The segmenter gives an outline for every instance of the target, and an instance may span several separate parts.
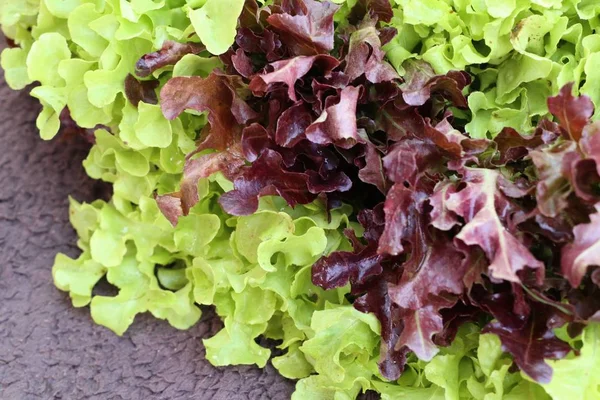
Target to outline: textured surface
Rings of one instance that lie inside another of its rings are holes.
[[[51,267],[56,252],[65,252],[74,257],[77,253],[75,235],[68,222],[68,193],[78,200],[90,201],[98,196],[100,186],[85,175],[81,163],[86,153],[86,145],[56,140],[44,143],[39,137],[34,122],[39,109],[35,99],[31,99],[25,91],[13,92],[6,85],[0,71],[0,400],[57,399],[225,399],[230,400],[289,399],[294,383],[280,377],[269,364],[263,371],[253,367],[214,368],[204,358],[205,353],[200,339],[212,335],[221,324],[211,311],[205,311],[201,322],[188,331],[179,331],[147,315],[139,316],[128,332],[120,338],[104,328],[94,324],[89,315],[89,309],[73,309],[67,295],[54,288],[51,278]]]

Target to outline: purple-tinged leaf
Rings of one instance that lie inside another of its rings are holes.
[[[306,129],[313,123],[313,117],[306,105],[303,101],[298,101],[293,105],[282,113],[277,121],[277,126],[275,136],[275,143],[284,147],[292,147],[294,146],[306,138],[305,133]]]
[[[560,93],[556,96],[548,99],[548,109],[558,120],[561,126],[567,134],[570,139],[577,142],[580,140],[583,129],[593,114],[594,110],[594,106],[590,98],[586,96],[575,97],[572,95],[573,83],[568,83],[561,88]]]
[[[198,54],[206,49],[203,45],[196,43],[180,43],[168,40],[166,40],[163,44],[161,49],[155,52],[147,54],[140,58],[137,62],[135,68],[136,75],[140,77],[146,77],[163,67],[176,64],[183,57],[188,54]]]
[[[307,170],[306,173],[309,179],[307,185],[309,192],[315,194],[322,194],[336,192],[347,192],[352,188],[353,182],[343,171],[337,171],[329,172],[326,174],[321,174],[312,170]]]
[[[447,202],[451,195],[457,192],[458,188],[458,183],[450,180],[445,180],[437,183],[432,195],[429,200],[432,209],[430,213],[431,221],[431,225],[440,230],[447,231],[459,224],[459,222],[457,214],[448,208]]]
[[[398,31],[396,28],[388,26],[389,27],[384,27],[379,30],[379,34],[381,45],[382,46],[386,45],[387,44],[398,35]]]
[[[261,28],[260,13],[260,9],[258,4],[256,0],[245,0],[244,6],[242,10],[241,14],[239,18],[239,26],[243,28]]]
[[[268,63],[282,59],[284,55],[284,50],[277,34],[268,29],[263,30],[262,33],[257,33],[247,28],[241,27],[238,31],[236,38],[236,44],[247,53],[264,57]]]
[[[242,146],[242,152],[246,160],[250,162],[256,161],[265,149],[270,148],[271,142],[268,133],[264,127],[256,122],[243,129],[241,142]]]
[[[536,196],[538,208],[542,214],[548,217],[555,217],[563,210],[567,207],[567,198],[574,191],[570,183],[573,164],[580,160],[580,155],[577,149],[577,143],[570,141],[566,141],[549,147],[533,150],[529,154],[537,170],[539,180],[537,184]]]
[[[360,210],[357,216],[357,219],[364,229],[364,238],[370,241],[378,241],[382,234],[385,227],[385,219],[384,204],[380,203],[372,209],[364,209]]]
[[[428,139],[432,142],[445,153],[451,157],[460,158],[466,155],[472,155],[482,153],[489,145],[489,141],[485,139],[472,139],[459,131],[453,128],[446,118],[432,127],[431,122],[428,118],[425,121],[423,137]]]
[[[311,124],[305,131],[306,138],[314,143],[324,145],[333,144],[344,149],[348,149],[359,143],[365,143],[365,140],[359,136],[356,123],[356,111],[358,98],[361,90],[359,87],[348,86],[341,91],[339,102],[326,108],[318,119]]]
[[[515,211],[515,207],[509,197],[523,197],[525,193],[501,176],[498,171],[482,169],[465,168],[462,181],[466,183],[465,189],[450,195],[446,203],[449,210],[464,218],[466,224],[456,237],[468,245],[476,245],[482,248],[490,262],[489,269],[490,276],[495,279],[519,283],[521,281],[517,274],[527,266],[538,271],[538,278],[543,278],[544,268],[543,263],[535,258],[526,246],[506,228],[505,224],[511,213]]]
[[[525,326],[516,328],[512,326],[503,324],[499,321],[490,322],[481,332],[488,333],[493,333],[499,336],[503,349],[512,355],[517,366],[526,374],[539,383],[550,383],[552,376],[552,368],[544,361],[548,359],[559,359],[565,357],[572,349],[568,344],[557,339],[551,331],[555,324],[551,323],[552,319],[561,320],[549,307],[538,305],[532,312]]]
[[[237,89],[240,84],[232,78],[213,73],[206,78],[196,77],[178,77],[170,79],[162,89],[160,95],[162,112],[167,119],[174,119],[186,109],[192,109],[199,112],[208,111],[208,119],[210,126],[206,136],[196,152],[206,149],[225,150],[240,140],[242,125],[257,117],[256,113],[238,94]]]
[[[404,138],[411,136],[415,136],[419,137],[423,135],[425,123],[424,119],[416,108],[412,107],[401,107],[395,102],[388,102],[385,106],[378,111],[376,122],[377,129],[386,132],[388,140],[395,141],[399,141]]]
[[[345,74],[349,76],[352,81],[364,74],[368,81],[375,83],[388,82],[399,78],[398,74],[390,64],[384,60],[385,54],[381,49],[381,41],[375,26],[376,20],[366,20],[358,30],[352,33],[349,44],[349,51],[346,60]]]
[[[433,336],[443,330],[443,320],[434,302],[430,302],[427,306],[417,310],[402,310],[401,314],[401,318],[404,324],[404,327],[396,345],[396,349],[400,349],[405,346],[415,353],[420,360],[429,361],[440,351],[433,341]]]
[[[180,187],[180,194],[184,216],[187,215],[189,211],[198,201],[198,183],[199,179],[208,177],[217,172],[221,172],[229,179],[233,179],[244,164],[244,161],[239,144],[235,144],[225,151],[211,153],[188,159],[184,167],[183,176]]]
[[[452,242],[443,237],[439,238],[429,238],[429,233],[424,231],[427,226],[418,226],[410,257],[403,265],[404,269],[400,282],[396,285],[390,285],[389,294],[393,302],[404,309],[417,310],[427,306],[430,302],[431,297],[440,296],[444,294],[450,294],[461,295],[464,290],[463,276],[469,266],[464,263],[465,259],[464,254],[453,246]]]
[[[386,225],[383,233],[379,241],[378,253],[382,254],[397,255],[405,251],[404,241],[412,242],[415,246],[415,234],[422,217],[422,208],[423,204],[431,194],[428,188],[423,187],[409,188],[400,183],[395,183],[389,191],[386,198],[384,208]]]
[[[328,55],[318,55],[316,56],[300,56],[290,59],[275,62],[269,65],[268,69],[273,71],[256,75],[250,83],[249,88],[253,91],[256,96],[262,96],[273,90],[274,84],[285,84],[288,89],[288,96],[294,102],[298,101],[295,89],[295,85],[298,80],[303,77],[313,68],[318,68],[323,75],[328,76],[339,64],[338,60]]]
[[[600,200],[600,176],[598,173],[598,167],[596,161],[589,158],[575,161],[572,165],[571,174],[571,183],[575,192],[579,199],[592,204]]]
[[[365,284],[360,286],[358,290],[366,293],[354,301],[355,308],[364,313],[373,312],[381,323],[381,337],[379,369],[383,377],[389,380],[394,380],[398,379],[405,368],[406,360],[409,350],[406,346],[397,349],[395,348],[401,333],[404,327],[400,313],[402,311],[393,305],[388,294],[388,282],[382,278],[378,277],[370,280]]]
[[[328,53],[334,46],[334,29],[333,16],[340,7],[328,1],[321,2],[314,0],[295,0],[288,3],[284,9],[284,13],[279,13],[271,15],[266,20],[279,34],[283,43],[289,48],[294,55],[312,55]]]
[[[246,78],[251,77],[254,73],[254,69],[251,61],[244,51],[240,47],[231,57],[233,66],[240,75]]]
[[[595,122],[586,126],[583,131],[582,138],[580,144],[581,149],[587,158],[593,159],[596,163],[598,174],[600,174],[600,122]]]
[[[535,130],[534,137],[538,137],[538,136],[542,138],[542,142],[547,144],[552,142],[562,135],[562,133],[560,125],[547,119],[543,119],[538,125]]]
[[[358,177],[364,182],[369,183],[377,187],[384,194],[388,191],[389,184],[384,171],[383,162],[380,154],[375,146],[371,143],[367,143],[366,147],[365,162],[365,166],[359,170]]]
[[[155,80],[145,81],[138,81],[133,75],[129,74],[125,80],[125,94],[130,103],[136,107],[141,102],[152,104],[157,104],[158,102],[156,91],[159,85],[159,81]]]
[[[176,226],[178,221],[179,217],[183,216],[183,212],[181,199],[175,195],[171,194],[165,195],[156,195],[155,198],[157,204],[159,208],[162,213],[173,226]]]
[[[575,238],[573,242],[566,245],[562,248],[561,263],[561,269],[562,273],[569,281],[573,287],[578,287],[589,268],[593,266],[600,266],[600,203],[597,203],[595,207],[597,212],[590,215],[590,222],[578,225],[573,229]]]
[[[455,106],[464,108],[468,107],[466,99],[461,92],[470,82],[470,76],[463,72],[450,71],[447,75],[436,75],[432,68],[428,63],[421,61],[410,60],[406,62],[406,73],[404,77],[405,81],[401,86],[402,96],[407,105],[420,106],[430,99],[432,93],[439,93],[452,102]]]
[[[481,309],[469,303],[466,298],[462,301],[458,301],[453,307],[442,309],[440,313],[444,322],[444,326],[443,330],[434,336],[433,340],[436,345],[444,347],[450,346],[454,340],[461,326],[466,323],[479,321],[482,314]]]
[[[493,161],[495,165],[504,165],[510,162],[520,160],[528,155],[529,151],[543,144],[542,129],[536,130],[536,134],[529,136],[522,136],[517,131],[509,127],[503,129],[493,140],[496,146],[496,150],[498,154],[498,160]]]
[[[383,159],[383,163],[387,177],[393,182],[401,184],[406,182],[414,187],[420,174],[428,169],[436,169],[443,159],[434,144],[416,139],[408,139],[396,142],[390,149],[388,153]]]
[[[350,17],[351,20],[362,21],[366,15],[377,18],[378,21],[389,23],[393,16],[393,12],[390,0],[359,0],[353,8]]]
[[[595,201],[600,195],[600,122],[596,122],[586,126],[583,131],[582,137],[580,141],[580,150],[585,154],[586,159],[579,162],[574,166],[574,186],[577,194],[581,197],[588,201]],[[583,192],[585,196],[580,195]],[[584,163],[587,165],[582,165]]]
[[[236,216],[249,215],[257,211],[259,197],[269,195],[278,195],[282,197],[292,206],[299,204],[306,204],[317,198],[307,190],[308,178],[306,173],[288,172],[282,168],[282,158],[280,154],[267,148],[256,161],[249,166],[243,168],[234,181],[235,189],[222,195],[219,201],[224,210],[228,213]]]
[[[382,256],[377,254],[377,248],[375,243],[374,243],[356,252],[347,252],[341,251],[335,252],[328,256],[322,258],[315,263],[312,269],[312,282],[316,285],[325,289],[331,289],[344,286],[350,282],[362,282],[370,276],[381,274],[383,270],[381,264]]]

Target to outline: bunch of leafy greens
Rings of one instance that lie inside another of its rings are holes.
[[[435,71],[442,74],[450,70],[465,70],[475,77],[469,102],[473,116],[466,128],[473,138],[484,138],[488,134],[497,135],[504,127],[512,127],[521,132],[531,132],[539,119],[547,113],[546,98],[557,93],[560,88],[570,82],[575,82],[575,90],[590,97],[596,106],[600,106],[600,76],[597,66],[600,62],[600,36],[597,31],[599,26],[600,2],[584,0],[524,0],[498,1],[430,0],[426,1],[406,0],[390,0],[395,6],[391,23],[400,33],[385,48],[389,60],[400,71],[405,60],[415,58],[424,60],[431,64]]]
[[[350,399],[369,389],[380,392],[383,398],[556,399],[598,397],[599,325],[583,323],[596,320],[597,274],[587,268],[598,264],[597,243],[595,125],[586,125],[593,109],[588,100],[571,98],[569,88],[550,105],[563,127],[543,121],[531,138],[506,129],[493,142],[481,140],[509,125],[525,133],[546,110],[546,97],[563,82],[574,81],[597,102],[593,78],[595,6],[584,1],[528,1],[479,3],[354,0],[318,3],[312,0],[268,1],[261,8],[254,0],[124,0],[12,1],[0,3],[0,22],[11,46],[1,54],[7,82],[16,90],[38,81],[32,93],[45,106],[37,122],[43,138],[52,138],[61,126],[83,133],[94,145],[84,165],[89,175],[114,184],[111,202],[71,203],[71,221],[77,231],[82,255],[75,260],[59,254],[52,272],[57,287],[69,292],[75,307],[90,305],[94,320],[122,335],[138,313],[149,312],[183,330],[200,319],[199,305],[214,304],[225,328],[204,342],[213,365],[266,364],[271,351],[257,343],[258,336],[278,340],[285,354],[271,360],[282,375],[298,380],[295,399]],[[518,251],[517,268],[507,270],[495,256],[508,238]],[[540,386],[518,371],[504,350],[515,353],[516,365],[540,383],[548,379],[549,368],[542,359],[568,355],[562,360],[548,361],[554,371],[551,382]],[[119,290],[116,296],[92,295],[93,287],[104,277]],[[496,243],[481,243],[478,223],[499,233]],[[471,78],[449,70],[466,68],[474,77],[468,103],[461,93]],[[478,194],[469,213],[466,192]],[[532,58],[545,68],[531,68]],[[485,58],[471,57],[471,48]],[[350,219],[357,210],[359,225]]]
[[[340,251],[320,260],[313,268],[313,282],[326,289],[339,288],[351,283],[355,308],[376,314],[381,324],[380,372],[386,379],[398,379],[403,371],[409,350],[422,360],[431,361],[441,346],[450,344],[460,326],[469,321],[479,321],[487,331],[497,334],[521,370],[540,383],[550,383],[552,371],[544,360],[564,358],[574,348],[554,335],[553,330],[571,321],[570,332],[574,336],[600,307],[594,303],[595,285],[583,289],[579,282],[587,267],[598,263],[593,249],[597,238],[583,245],[568,244],[577,224],[586,222],[594,212],[597,198],[596,148],[589,149],[581,161],[574,149],[584,130],[593,139],[594,129],[583,130],[594,112],[589,98],[573,99],[570,85],[548,103],[562,125],[543,120],[533,136],[524,137],[507,127],[493,140],[472,139],[457,129],[461,120],[454,120],[451,108],[467,107],[461,92],[469,77],[455,71],[439,77],[423,61],[406,62],[403,83],[383,58],[381,47],[395,32],[377,25],[377,18],[386,21],[386,10],[376,9],[353,25],[338,29],[339,44],[334,41],[333,16],[335,9],[328,3],[308,2],[303,6],[284,3],[263,21],[260,8],[242,17],[235,45],[222,57],[227,71],[214,71],[208,78],[182,77],[169,80],[160,92],[162,111],[170,119],[189,109],[209,113],[209,124],[194,155],[210,147],[221,151],[189,159],[180,192],[160,197],[163,211],[173,222],[187,214],[196,201],[194,185],[200,175],[221,171],[233,181],[234,189],[219,198],[223,209],[232,215],[249,215],[256,211],[261,196],[279,194],[292,206],[321,198],[327,206],[346,199],[362,211],[357,216],[365,231],[366,244],[347,231],[355,251]],[[308,35],[288,33],[289,26],[277,22],[287,16],[315,21],[302,25],[320,28]],[[562,162],[562,156],[575,165],[557,173],[564,193],[547,190],[558,178],[545,179],[543,172]],[[535,164],[536,155],[547,148],[566,146],[559,138],[570,134],[569,152]],[[579,268],[580,279],[575,283],[566,271],[581,252],[589,258]],[[563,273],[554,273],[554,264],[573,245],[579,250],[563,263]],[[385,201],[369,209],[365,205],[380,198],[378,191],[385,195]],[[548,213],[545,204],[562,202],[563,207]],[[563,301],[581,297],[567,306]]]
[[[313,268],[313,283],[328,289],[351,284],[356,307],[363,311],[375,312],[382,324],[382,337],[387,347],[381,366],[383,375],[395,378],[400,374],[406,351],[413,351],[420,359],[429,360],[438,352],[437,345],[447,345],[460,325],[468,321],[479,321],[484,331],[497,334],[519,368],[537,382],[550,383],[553,372],[544,359],[560,359],[574,349],[553,330],[568,324],[568,333],[575,337],[587,323],[597,321],[600,309],[597,270],[587,275],[588,269],[599,265],[600,157],[600,124],[589,122],[594,107],[587,97],[574,98],[568,84],[557,97],[549,98],[548,105],[560,124],[542,120],[533,135],[522,136],[509,127],[475,155],[462,145],[466,140],[454,141],[456,153],[426,136],[427,128],[415,131],[393,144],[383,160],[385,175],[392,183],[384,202],[369,210],[362,210],[358,217],[365,230],[366,244],[349,235],[354,245],[354,252],[337,252],[320,260]],[[387,365],[391,358],[399,369],[389,373]]]

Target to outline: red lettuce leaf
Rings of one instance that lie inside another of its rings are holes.
[[[280,83],[285,84],[288,88],[288,96],[294,102],[298,100],[296,94],[295,85],[298,80],[303,77],[314,67],[320,69],[325,77],[340,64],[338,60],[328,55],[317,55],[315,56],[300,56],[293,58],[274,62],[267,67],[273,72],[268,72],[255,76],[250,83],[249,87],[256,96],[261,96],[273,90],[273,86]]]
[[[461,295],[464,290],[463,276],[469,266],[465,264],[465,255],[453,245],[451,240],[432,240],[427,238],[428,233],[423,231],[426,227],[420,227],[417,234],[419,241],[413,246],[409,259],[403,264],[404,270],[401,278],[397,285],[390,286],[389,291],[390,296],[397,305],[405,309],[417,310],[429,304],[432,296],[441,296],[445,294]]]
[[[238,172],[245,163],[241,151],[239,144],[235,144],[225,151],[206,154],[195,158],[187,159],[183,173],[184,177],[182,181],[180,190],[184,215],[188,214],[190,208],[194,206],[198,201],[198,193],[197,188],[198,180],[202,178],[206,178],[217,172],[222,172],[227,178],[232,180],[236,177]]]
[[[496,321],[489,323],[481,332],[488,333],[493,333],[499,336],[504,350],[511,353],[517,366],[526,374],[539,383],[550,383],[552,375],[552,369],[544,360],[549,359],[559,359],[564,357],[573,349],[566,343],[561,341],[554,336],[552,329],[567,322],[552,308],[538,304],[531,313],[525,325],[521,327],[516,327]]]
[[[404,326],[396,344],[396,350],[405,346],[415,353],[420,360],[429,361],[440,351],[433,341],[433,335],[440,333],[443,329],[443,319],[439,312],[440,308],[435,301],[431,301],[424,307],[417,310],[402,310],[399,316],[403,322]]]
[[[237,90],[240,84],[234,78],[217,74],[213,72],[207,78],[195,77],[178,77],[170,79],[162,89],[160,95],[162,112],[167,119],[174,119],[186,109],[190,109],[200,112],[208,111],[209,128],[203,141],[199,146],[197,152],[206,149],[225,150],[240,140],[241,131],[244,124],[257,117],[256,113],[240,96]]]
[[[456,238],[468,245],[476,245],[482,248],[490,262],[489,269],[490,276],[495,279],[519,283],[521,281],[517,273],[527,266],[537,270],[538,277],[542,279],[544,272],[544,265],[532,255],[528,248],[520,242],[518,238],[507,229],[507,223],[512,213],[516,212],[517,207],[510,198],[521,197],[527,194],[501,176],[499,172],[492,170],[466,168],[463,173],[463,182],[467,184],[464,189],[450,195],[447,204],[448,209],[462,217],[466,223]]]
[[[561,88],[559,95],[548,99],[548,109],[558,120],[560,124],[570,139],[577,142],[581,137],[582,130],[593,114],[594,108],[592,101],[587,96],[574,97],[572,94],[573,84],[569,83]]]
[[[249,215],[257,211],[259,197],[269,195],[278,195],[284,198],[290,205],[305,204],[315,199],[317,196],[307,191],[308,175],[304,173],[290,172],[284,170],[281,166],[283,162],[281,155],[273,150],[267,149],[249,166],[243,168],[234,181],[235,189],[222,195],[219,201],[225,212],[236,216]]]
[[[354,147],[358,143],[365,143],[365,139],[359,136],[356,121],[356,109],[360,91],[359,87],[348,86],[340,92],[339,102],[326,108],[316,121],[306,128],[305,133],[307,139],[314,143],[324,145],[333,144],[340,148],[347,149]]]
[[[591,266],[600,266],[600,203],[595,205],[596,213],[591,214],[589,223],[577,225],[573,230],[575,238],[573,242],[566,245],[562,250],[561,263],[562,274],[567,278],[573,287],[578,287],[587,271]]]
[[[415,232],[419,223],[419,218],[422,210],[421,206],[427,198],[428,194],[422,191],[416,191],[413,189],[397,183],[389,191],[386,198],[384,208],[386,225],[382,235],[379,241],[378,253],[382,254],[397,255],[405,251],[405,242],[414,240]]]
[[[282,13],[278,13],[268,16],[267,21],[271,26],[280,36],[283,43],[289,48],[293,55],[312,55],[328,53],[334,46],[334,27],[333,18],[335,13],[340,7],[328,1],[321,2],[314,0],[283,0],[281,5]]]
[[[389,380],[394,380],[398,379],[404,370],[407,357],[410,349],[405,346],[397,349],[396,345],[403,329],[404,325],[401,315],[401,310],[393,305],[388,294],[388,282],[384,279],[370,279],[365,283],[353,286],[353,290],[363,293],[354,303],[355,308],[365,313],[370,312],[374,313],[380,321],[381,327],[381,339],[379,369],[383,377]]]
[[[353,80],[364,74],[367,80],[373,83],[378,83],[391,81],[399,78],[398,74],[390,64],[384,60],[385,54],[381,48],[382,44],[380,39],[378,30],[376,29],[374,20],[366,20],[357,31],[353,32],[350,37],[348,54],[346,57],[346,66],[344,72]]]
[[[460,158],[469,155],[479,154],[488,148],[489,142],[484,139],[472,139],[463,133],[453,128],[446,117],[433,127],[429,119],[425,120],[423,138],[429,140],[434,144],[449,157],[456,158]]]
[[[250,162],[256,161],[263,151],[271,146],[271,141],[267,131],[263,126],[257,123],[253,123],[243,129],[242,136],[242,152],[246,160]]]
[[[431,219],[431,225],[438,229],[447,231],[459,224],[458,216],[454,211],[450,210],[447,203],[451,195],[455,194],[458,190],[458,183],[450,180],[444,180],[436,184],[434,191],[429,200],[432,209],[430,213]]]
[[[440,93],[452,101],[455,106],[464,108],[468,107],[466,99],[461,92],[470,82],[470,76],[464,72],[451,71],[446,75],[436,75],[432,68],[428,63],[421,61],[410,60],[405,63],[406,73],[404,77],[405,81],[401,86],[403,98],[407,105],[420,106],[426,103],[430,98],[433,93]]]
[[[414,187],[419,176],[428,169],[432,171],[438,168],[443,159],[436,146],[431,143],[415,139],[406,139],[395,143],[390,148],[388,153],[383,159],[383,164],[388,178],[393,182],[401,184],[406,183]]]
[[[493,140],[496,146],[496,150],[498,154],[496,165],[504,165],[510,162],[520,160],[527,156],[530,150],[540,146],[544,143],[542,136],[542,129],[538,129],[534,135],[530,136],[523,136],[514,129],[512,128],[504,128]]]
[[[383,257],[377,253],[377,246],[373,241],[370,245],[355,252],[347,252],[341,251],[333,253],[329,256],[321,258],[318,262],[313,265],[312,272],[312,282],[316,285],[326,289],[331,289],[344,286],[350,282],[362,282],[370,276],[381,274],[383,270],[381,264]]]
[[[261,25],[261,19],[260,15],[262,10],[256,0],[245,0],[244,6],[242,10],[241,14],[239,18],[239,27],[249,28],[260,29]]]
[[[176,64],[183,57],[188,54],[198,54],[206,49],[203,45],[196,43],[179,43],[174,41],[166,40],[158,51],[144,55],[137,62],[135,68],[136,75],[140,77],[146,77],[163,67]]]
[[[359,0],[353,8],[350,17],[350,21],[361,21],[367,15],[373,18],[377,18],[378,21],[389,23],[393,16],[393,12],[390,0]]]
[[[552,146],[536,149],[528,152],[537,170],[539,178],[536,195],[538,208],[543,215],[550,217],[555,217],[567,207],[568,203],[567,199],[573,191],[573,187],[571,185],[573,164],[580,160],[581,156],[577,149],[577,143],[570,141],[566,141]]]
[[[176,194],[170,194],[166,195],[156,195],[155,198],[157,204],[159,208],[162,213],[173,226],[176,226],[178,221],[179,217],[183,216],[183,209],[180,196],[179,198]]]
[[[158,102],[156,91],[159,85],[159,81],[155,80],[145,81],[138,81],[133,75],[129,74],[125,80],[125,94],[130,103],[136,107],[138,106],[139,102],[143,102],[151,104],[157,104]]]
[[[299,101],[290,107],[281,114],[277,121],[277,126],[275,134],[275,143],[280,146],[287,147],[293,147],[306,138],[305,133],[307,129],[313,122],[313,116],[305,102]]]
[[[385,173],[383,161],[380,154],[374,144],[368,143],[366,147],[365,162],[365,166],[359,170],[358,175],[361,181],[371,184],[378,188],[382,193],[386,194],[390,184]]]
[[[241,48],[231,55],[231,61],[233,66],[239,74],[245,78],[251,77],[254,73],[254,68],[251,60]]]

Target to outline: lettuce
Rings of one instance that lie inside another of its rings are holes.
[[[550,363],[554,371],[553,381],[543,386],[544,390],[555,400],[574,398],[587,400],[597,398],[600,394],[598,369],[600,368],[600,324],[592,324],[585,329],[581,337],[582,345],[579,356],[557,361],[554,361]]]
[[[389,60],[402,74],[405,61],[417,57],[430,63],[438,74],[444,74],[451,70],[466,70],[475,77],[473,92],[469,98],[469,106],[474,116],[465,128],[474,139],[497,135],[506,126],[525,132],[532,132],[537,118],[547,113],[545,98],[555,94],[565,83],[574,82],[577,91],[590,97],[596,106],[600,106],[600,94],[596,77],[598,73],[594,67],[598,61],[599,37],[596,32],[598,7],[584,1],[551,1],[525,0],[472,2],[456,0],[447,1],[435,0],[424,2],[413,0],[393,0],[396,6],[390,25],[398,30],[399,34],[385,48]]]
[[[465,283],[453,276],[438,286],[426,279],[414,281],[408,292],[394,289],[394,299],[402,305],[408,333],[399,338],[397,320],[382,318],[378,295],[388,282],[378,277],[387,261],[377,255],[378,247],[395,254],[418,235],[402,235],[400,214],[416,210],[403,180],[416,185],[416,176],[402,161],[428,166],[432,149],[437,161],[478,156],[495,165],[519,161],[531,150],[533,163],[541,171],[536,200],[543,210],[564,210],[560,195],[544,197],[544,188],[566,183],[567,196],[594,196],[592,189],[547,167],[555,158],[570,154],[537,148],[518,134],[501,133],[507,125],[528,133],[547,112],[546,98],[569,80],[597,106],[600,94],[596,82],[598,9],[593,2],[546,0],[487,1],[470,4],[464,1],[354,0],[282,2],[265,13],[253,0],[143,0],[131,2],[116,0],[8,0],[0,4],[0,25],[10,41],[0,60],[8,84],[16,90],[37,82],[31,93],[44,106],[37,122],[42,138],[51,140],[61,128],[83,134],[94,144],[84,164],[87,175],[113,184],[112,200],[81,204],[71,198],[70,219],[78,234],[79,258],[57,255],[51,272],[56,286],[69,294],[74,307],[89,306],[94,321],[121,335],[145,311],[183,330],[199,321],[202,305],[214,305],[225,327],[204,343],[208,360],[214,365],[255,364],[262,367],[270,360],[283,376],[298,380],[294,399],[351,399],[368,390],[378,391],[384,400],[404,396],[417,399],[561,399],[572,393],[586,399],[597,398],[597,325],[591,322],[580,338],[554,333],[563,342],[552,356],[579,348],[581,355],[546,361],[547,353],[537,352],[529,363],[554,369],[553,381],[540,385],[512,368],[510,350],[523,371],[535,375],[518,354],[528,344],[521,329],[506,323],[492,323],[484,334],[471,310],[438,299],[419,310],[428,292],[458,294]],[[432,191],[421,187],[436,207],[431,213],[440,232],[464,223],[464,240],[490,253],[460,200],[446,206],[447,194],[465,200],[452,176]],[[562,271],[573,284],[586,278],[586,286],[575,292],[577,306],[590,310],[587,273],[595,262],[596,216],[588,206],[590,221],[579,220],[565,257],[578,259],[576,267]],[[508,202],[516,215],[525,210],[493,169],[484,176],[464,174],[465,186],[489,200],[484,212]],[[437,263],[425,272],[435,275],[450,265],[459,270],[469,263],[472,280],[481,272],[475,256],[463,262],[449,240],[441,243],[423,236],[421,255]],[[581,139],[586,158],[574,168],[591,174],[593,140],[586,110],[583,124],[558,104],[553,112],[572,141]],[[260,97],[273,96],[286,105],[269,125],[252,109]],[[276,340],[283,354],[276,357],[256,340],[261,337]],[[370,139],[378,130],[393,134],[393,148]],[[516,272],[500,264],[490,277],[515,279]],[[382,200],[386,192],[390,203],[367,211],[364,199]],[[102,279],[112,285],[116,295],[94,293]],[[535,301],[562,310],[561,305],[534,291]],[[498,154],[490,156],[485,138],[495,135]],[[355,291],[365,265],[372,278]],[[421,130],[425,135],[405,142],[406,131]],[[463,68],[474,77],[467,103],[463,93],[470,80]],[[505,215],[495,215],[496,227],[510,224]],[[275,144],[264,144],[266,130],[273,131]],[[547,229],[563,240],[570,230]],[[355,188],[343,199],[355,208],[338,201],[351,184]],[[580,366],[589,366],[589,374],[575,374]],[[549,125],[539,124],[543,134],[553,133]],[[330,76],[343,70],[349,81]],[[392,83],[400,74],[405,80],[399,88]],[[395,347],[399,339],[414,352]],[[517,246],[515,257],[530,252]],[[305,138],[312,145],[294,147]],[[235,31],[239,26],[262,32]],[[447,122],[453,112],[456,130]],[[296,186],[281,184],[294,177]],[[353,276],[343,276],[349,264]],[[295,157],[306,157],[295,166]]]

